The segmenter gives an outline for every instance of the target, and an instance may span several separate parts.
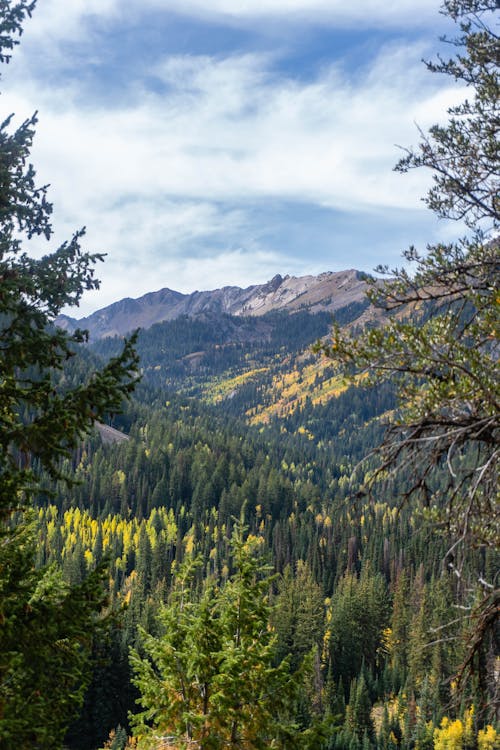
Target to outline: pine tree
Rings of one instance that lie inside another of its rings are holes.
[[[390,659],[392,671],[392,685],[396,692],[404,685],[406,679],[408,667],[408,642],[410,626],[411,613],[411,609],[409,605],[409,583],[407,573],[402,569],[397,580],[394,594],[391,623],[390,646]]]
[[[108,412],[118,409],[134,386],[137,359],[131,342],[102,369],[91,373],[86,382],[71,388],[61,375],[87,335],[82,330],[69,334],[53,324],[64,306],[77,304],[85,290],[98,288],[93,266],[102,256],[81,251],[82,230],[76,232],[71,240],[41,259],[31,258],[27,251],[33,238],[51,239],[51,206],[47,198],[47,188],[37,186],[29,158],[36,122],[36,114],[14,129],[12,114],[0,124],[0,565],[0,745],[7,750],[35,748],[55,750],[61,746],[65,728],[81,702],[89,674],[88,662],[98,614],[103,604],[102,569],[74,587],[68,586],[53,569],[34,571],[36,545],[28,510],[40,486],[40,469],[52,479],[71,481],[63,465],[97,420],[103,420]],[[34,10],[35,2],[2,0],[0,4],[0,62],[7,63],[19,39],[24,21]]]
[[[82,702],[84,693],[91,677],[90,658],[94,636],[107,625],[98,615],[106,600],[103,590],[104,569],[98,569],[77,586],[70,587],[55,568],[36,570],[33,564],[35,529],[33,524],[23,523],[18,525],[0,545],[0,746],[5,750],[54,750],[61,747],[67,726]]]
[[[391,270],[384,266],[376,269],[391,278],[374,282],[369,299],[386,313],[386,325],[368,330],[358,337],[344,335],[336,328],[330,345],[321,348],[354,377],[365,372],[372,383],[390,379],[398,387],[399,407],[375,455],[379,462],[373,479],[405,481],[402,498],[421,503],[436,526],[449,535],[448,565],[459,577],[465,574],[464,562],[470,549],[481,545],[498,550],[498,469],[500,425],[500,382],[498,374],[499,303],[500,272],[498,240],[500,217],[498,169],[499,145],[498,131],[500,90],[497,37],[493,25],[493,15],[498,9],[498,0],[444,0],[442,12],[460,25],[457,39],[447,40],[458,51],[455,56],[426,64],[430,71],[447,75],[469,87],[470,97],[450,109],[447,125],[431,127],[427,135],[422,133],[418,149],[409,149],[396,168],[401,172],[424,166],[433,172],[433,185],[425,198],[429,208],[443,218],[464,220],[471,233],[453,243],[430,246],[424,255],[412,247],[403,254],[409,267]],[[459,686],[474,672],[481,669],[481,656],[489,647],[498,619],[499,590],[478,571],[483,596],[474,609],[467,653],[458,671]],[[484,703],[494,700],[494,673],[483,674],[483,685],[490,684]]]
[[[381,575],[374,575],[368,567],[362,572],[360,580],[354,574],[347,574],[341,579],[332,599],[329,628],[331,632],[330,643],[330,656],[336,678],[342,678],[346,686],[359,675],[364,665],[371,670],[380,668],[379,660],[388,614],[388,601],[385,583]]]
[[[28,161],[37,119],[35,114],[11,133],[12,115],[4,120],[0,127],[0,195],[2,208],[0,212],[0,350],[0,519],[8,523],[13,511],[26,503],[38,486],[34,467],[35,459],[53,479],[63,478],[61,459],[69,457],[97,420],[104,419],[108,412],[119,409],[123,400],[134,388],[137,360],[131,341],[126,343],[121,354],[111,360],[103,369],[92,372],[86,383],[72,388],[62,387],[59,381],[66,362],[74,357],[79,344],[86,340],[86,332],[78,330],[70,334],[54,326],[54,321],[63,307],[77,304],[85,290],[99,287],[92,268],[102,255],[83,252],[80,244],[84,231],[77,231],[71,240],[41,259],[30,258],[24,248],[34,236],[50,239],[52,232],[50,217],[53,208],[47,199],[47,188],[36,186],[34,169]],[[34,9],[34,2],[3,0],[0,6],[0,62],[8,62],[12,48],[17,44],[24,20]]]
[[[188,557],[177,576],[168,602],[160,611],[161,636],[143,634],[146,657],[141,657],[137,651],[131,651],[136,683],[141,695],[139,702],[144,710],[133,719],[140,749],[154,746],[154,736],[172,736],[181,746],[196,742],[203,749],[228,747],[261,750],[272,746],[287,748],[308,746],[308,734],[299,733],[291,720],[290,712],[298,684],[298,676],[290,677],[287,661],[274,665],[275,636],[269,628],[270,606],[268,599],[270,582],[269,571],[259,555],[260,538],[245,535],[244,527],[240,524],[235,528],[230,542],[234,571],[222,588],[212,579],[205,579],[200,594],[193,587],[197,560]]]
[[[366,736],[370,738],[373,734],[373,726],[371,718],[371,702],[366,682],[363,675],[361,675],[356,685],[352,710],[352,719],[353,729],[360,739]]]
[[[273,611],[273,626],[277,635],[277,655],[280,660],[286,656],[290,655],[290,664],[292,671],[297,668],[305,656],[315,645],[319,647],[324,629],[324,602],[320,587],[314,580],[309,567],[302,561],[298,561],[294,577],[289,566],[286,568],[283,576],[278,584],[279,590]]]

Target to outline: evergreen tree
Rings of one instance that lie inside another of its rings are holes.
[[[94,637],[106,624],[98,615],[105,602],[102,568],[90,575],[80,585],[71,587],[63,581],[61,574],[54,568],[35,570],[33,563],[35,532],[34,526],[24,523],[17,526],[15,530],[3,538],[0,549],[0,746],[5,750],[54,750],[61,747],[67,726],[81,704],[85,690],[91,678],[90,656]]]
[[[465,220],[472,233],[458,241],[429,247],[425,256],[412,247],[403,256],[414,270],[378,268],[391,279],[373,284],[370,300],[391,315],[386,326],[365,331],[360,337],[345,336],[336,328],[331,345],[321,348],[355,375],[365,372],[372,383],[389,378],[398,385],[400,405],[377,452],[379,466],[374,478],[404,480],[403,497],[422,501],[431,519],[450,536],[447,563],[459,577],[464,573],[463,561],[469,549],[481,545],[498,550],[498,468],[500,425],[500,382],[498,376],[499,303],[500,270],[497,234],[500,222],[498,169],[499,145],[498,133],[500,88],[498,60],[498,38],[493,29],[492,14],[499,9],[497,0],[445,0],[442,11],[459,25],[459,36],[450,42],[458,51],[454,57],[427,64],[431,71],[448,75],[468,86],[472,96],[449,110],[449,123],[431,128],[416,150],[409,150],[396,167],[401,172],[420,167],[432,169],[434,181],[425,201],[440,217]],[[458,682],[481,667],[482,654],[489,648],[498,620],[499,590],[478,571],[483,594],[472,618],[468,651],[458,672]],[[487,703],[494,700],[494,673],[483,671],[483,684],[489,683],[490,694],[483,699]]]
[[[356,689],[353,702],[351,719],[353,729],[359,738],[370,737],[373,733],[373,726],[371,718],[371,702],[367,686],[363,675],[361,675],[356,685]]]
[[[390,643],[390,661],[392,672],[392,686],[396,692],[404,685],[406,679],[408,667],[408,642],[410,626],[411,613],[411,609],[409,605],[409,581],[406,573],[403,569],[398,577],[394,594],[391,620]]]
[[[146,657],[141,657],[137,651],[132,651],[132,663],[136,676],[134,681],[141,693],[139,701],[144,710],[134,718],[134,724],[139,748],[153,747],[157,736],[172,736],[181,747],[195,742],[203,749],[229,747],[262,750],[271,746],[287,748],[308,746],[308,734],[298,732],[291,720],[290,713],[298,683],[298,676],[290,677],[287,661],[273,666],[275,637],[269,627],[270,606],[268,600],[270,581],[268,568],[260,558],[261,539],[250,536],[245,538],[244,527],[240,524],[235,527],[231,540],[233,573],[221,588],[213,579],[206,579],[198,595],[192,585],[197,562],[189,557],[177,576],[168,603],[160,611],[161,636],[143,634]]]
[[[381,661],[384,629],[387,623],[388,611],[388,600],[384,581],[381,575],[374,575],[368,568],[363,571],[360,580],[354,574],[347,574],[341,579],[333,597],[329,622],[330,638],[330,657],[336,679],[342,678],[344,685],[350,685],[352,680],[358,676],[364,666],[371,670],[378,670],[383,665]]]
[[[287,654],[290,658],[291,670],[297,669],[305,656],[315,646],[320,645],[324,628],[324,602],[320,587],[315,581],[308,566],[302,561],[298,561],[295,576],[292,575],[291,569],[287,567],[283,576],[278,584],[279,590],[273,610],[272,621],[277,637],[277,657],[280,662]]]
[[[84,231],[77,231],[71,240],[41,259],[31,258],[27,250],[33,237],[50,239],[52,232],[47,189],[36,185],[34,168],[28,162],[37,116],[33,116],[14,129],[12,116],[7,116],[0,126],[0,581],[0,745],[6,749],[60,748],[65,728],[82,699],[89,676],[88,661],[98,613],[103,604],[102,571],[71,587],[53,570],[34,572],[35,541],[26,512],[40,487],[40,467],[53,479],[65,479],[64,463],[97,420],[103,420],[109,411],[118,409],[124,397],[133,390],[137,361],[131,342],[102,369],[91,373],[86,382],[71,387],[62,372],[86,337],[82,330],[69,334],[53,325],[63,306],[77,304],[85,290],[98,288],[93,266],[103,255],[84,253],[79,245]],[[0,1],[0,62],[8,63],[27,16],[31,16],[36,2],[4,0]]]

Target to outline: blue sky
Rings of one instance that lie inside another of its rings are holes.
[[[108,252],[107,260],[98,270],[103,286],[84,298],[78,317],[128,295],[134,297],[165,286],[185,292],[231,284],[263,283],[277,273],[295,275],[355,268],[370,271],[379,263],[397,264],[404,247],[455,237],[460,228],[437,220],[421,202],[431,176],[421,171],[402,176],[391,171],[400,154],[396,144],[408,146],[418,142],[417,124],[424,129],[446,118],[446,108],[464,96],[454,82],[427,72],[420,59],[433,57],[447,27],[436,0],[238,0],[40,0],[12,62],[2,73],[2,117],[14,111],[18,122],[37,108],[39,123],[32,157],[41,183],[50,182],[56,243],[83,225],[87,226],[87,249]]]

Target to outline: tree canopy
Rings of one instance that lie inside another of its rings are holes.
[[[271,581],[268,568],[259,553],[263,538],[248,534],[241,523],[235,526],[230,542],[231,553],[230,562],[235,570],[222,585],[212,578],[205,579],[200,592],[196,591],[194,573],[199,560],[188,558],[177,576],[167,603],[160,611],[160,636],[143,634],[146,657],[142,658],[136,650],[132,651],[132,663],[136,674],[135,682],[140,691],[139,702],[145,710],[134,719],[139,748],[154,747],[160,737],[170,737],[178,747],[198,746],[205,750],[228,747],[252,749],[306,747],[315,740],[313,731],[300,732],[292,719],[294,700],[301,683],[300,673],[290,674],[287,659],[274,663],[276,636],[269,626],[271,607],[268,600]]]
[[[71,588],[54,569],[34,570],[35,540],[28,511],[39,489],[42,469],[50,478],[63,478],[61,459],[70,456],[83,436],[112,410],[117,410],[135,385],[138,364],[131,340],[125,343],[123,351],[102,368],[89,373],[85,383],[70,387],[62,372],[86,337],[83,330],[70,334],[54,326],[55,319],[64,306],[77,304],[85,290],[98,287],[93,265],[104,256],[83,251],[80,244],[85,230],[76,231],[71,240],[41,258],[30,255],[31,243],[36,238],[52,239],[51,207],[46,186],[37,186],[35,168],[28,162],[36,123],[36,114],[16,127],[11,114],[0,124],[0,655],[0,744],[5,748],[58,748],[62,742],[66,726],[79,706],[90,675],[88,664],[94,630],[104,601],[101,569],[77,586]],[[34,11],[35,2],[1,0],[0,5],[0,62],[7,63],[20,38],[24,21]]]
[[[498,465],[500,428],[500,388],[498,362],[500,269],[498,239],[500,214],[498,169],[499,163],[499,40],[494,31],[492,15],[499,7],[495,0],[445,0],[442,11],[459,24],[460,34],[449,42],[456,50],[455,56],[427,63],[428,70],[450,76],[468,86],[471,96],[448,110],[448,124],[432,126],[416,149],[408,149],[395,168],[401,172],[420,167],[431,169],[434,183],[424,200],[440,217],[464,221],[471,232],[457,241],[429,246],[424,254],[412,247],[404,253],[406,268],[377,267],[382,279],[373,280],[369,298],[390,316],[387,324],[353,337],[335,329],[330,344],[320,348],[353,376],[366,373],[369,383],[389,379],[398,386],[399,407],[390,420],[383,442],[375,451],[379,464],[371,480],[406,479],[402,499],[415,498],[422,502],[428,516],[449,539],[447,564],[460,580],[467,550],[484,546],[499,549]],[[479,569],[480,604],[474,607],[468,653],[459,673],[462,678],[473,669],[473,664],[490,637],[498,617],[499,592]]]

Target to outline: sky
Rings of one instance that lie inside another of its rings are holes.
[[[40,184],[50,183],[54,233],[49,245],[31,247],[34,254],[46,253],[85,225],[85,249],[107,253],[106,262],[97,268],[102,288],[85,294],[79,310],[66,311],[78,318],[124,297],[135,297],[165,287],[183,292],[263,283],[278,273],[296,276],[355,268],[370,272],[379,264],[399,265],[402,251],[412,243],[422,250],[427,244],[457,237],[457,226],[437,219],[421,201],[431,183],[431,174],[419,169],[403,175],[392,171],[404,148],[419,143],[418,129],[447,120],[446,109],[465,95],[451,79],[428,72],[421,60],[433,58],[442,46],[438,37],[450,31],[437,0],[115,0],[40,0],[9,65],[2,70],[0,106],[2,118],[14,112],[17,125],[37,109],[39,120],[31,158]]]

